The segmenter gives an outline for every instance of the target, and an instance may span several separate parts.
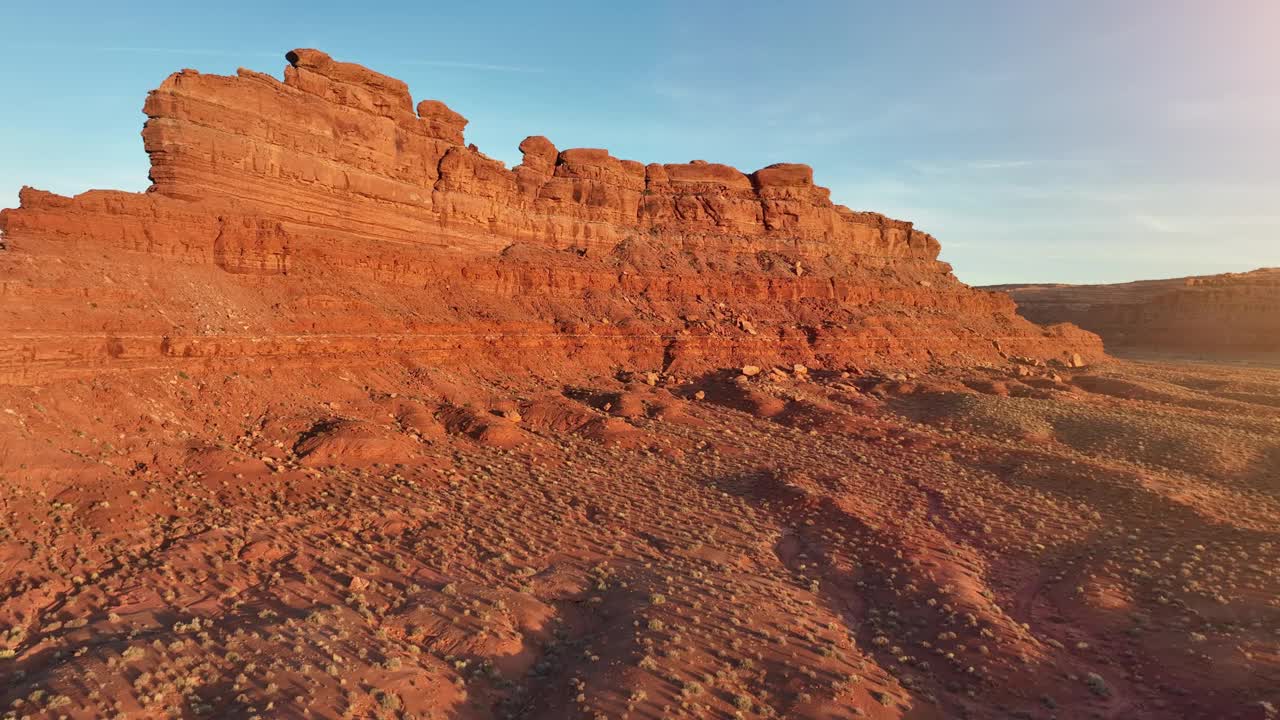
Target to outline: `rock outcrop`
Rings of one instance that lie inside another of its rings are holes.
[[[1264,268],[1249,272],[1100,285],[1008,285],[989,288],[1008,292],[1018,304],[1020,313],[1036,323],[1073,323],[1100,335],[1109,348],[1218,355],[1231,355],[1280,352],[1280,268]]]
[[[25,188],[18,208],[0,213],[5,242],[0,377],[11,382],[177,363],[287,362],[397,355],[419,362],[461,362],[479,366],[605,370],[623,366],[690,372],[745,363],[787,362],[822,368],[857,363],[913,364],[990,362],[1012,355],[1058,358],[1102,353],[1096,337],[1069,326],[1042,329],[1018,317],[1006,295],[973,290],[954,279],[935,239],[906,222],[834,204],[806,165],[775,164],[750,174],[716,163],[644,164],[597,149],[558,149],[548,138],[533,135],[520,144],[524,160],[512,169],[465,143],[466,119],[437,100],[414,102],[405,83],[314,50],[294,50],[282,80],[245,69],[232,78],[185,70],[171,75],[146,99],[143,137],[154,183],[146,194],[94,190],[70,199]]]

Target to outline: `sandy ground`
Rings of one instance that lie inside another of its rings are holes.
[[[1280,695],[1280,369],[1128,359],[1079,370],[1019,366],[922,374],[728,371],[703,378],[603,377],[577,384],[390,370],[194,377],[170,370],[2,391],[0,410],[0,712],[5,717],[520,718],[1272,718]]]

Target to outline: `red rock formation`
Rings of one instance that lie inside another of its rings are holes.
[[[232,78],[184,70],[169,77],[146,99],[144,138],[154,184],[145,195],[95,190],[70,199],[26,188],[19,209],[0,212],[10,248],[0,258],[7,279],[0,372],[11,381],[201,357],[224,361],[265,356],[309,362],[319,355],[351,358],[396,351],[429,362],[456,360],[545,369],[550,358],[598,371],[622,366],[698,370],[750,362],[800,362],[816,367],[872,362],[891,364],[988,361],[1010,354],[1056,357],[1100,354],[1096,338],[1072,328],[1042,329],[1020,319],[1006,296],[972,290],[954,279],[935,239],[907,223],[834,205],[807,165],[775,164],[750,174],[705,161],[648,166],[596,149],[558,149],[543,136],[522,141],[523,162],[512,170],[463,142],[466,119],[437,100],[414,103],[405,83],[314,50],[294,50],[282,80],[244,69]]]
[[[877,215],[854,213],[830,202],[828,191],[814,185],[810,167],[790,164],[774,165],[748,176],[731,167],[703,162],[648,166],[612,157],[605,149],[560,150],[544,138],[531,137],[520,145],[526,160],[513,171],[463,143],[464,118],[438,101],[421,101],[415,114],[407,87],[401,82],[310,49],[289,52],[284,82],[247,70],[232,78],[183,71],[170,77],[147,98],[144,140],[153,162],[153,192],[177,198],[228,198],[308,226],[423,242],[424,222],[453,231],[459,244],[479,251],[514,237],[558,248],[595,244],[614,245],[635,231],[659,228],[715,237],[722,245],[732,235],[737,252],[754,252],[758,247],[795,246],[821,256],[833,251],[934,260],[940,248],[931,237]]]
[[[1110,348],[1217,354],[1280,353],[1280,268],[1266,268],[1249,272],[1104,285],[1013,285],[992,287],[1009,293],[1017,301],[1021,314],[1037,323],[1071,322],[1101,335]]]

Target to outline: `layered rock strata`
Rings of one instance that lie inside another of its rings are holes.
[[[1096,337],[1072,327],[1041,328],[1018,317],[1007,296],[970,289],[955,279],[934,238],[903,221],[834,204],[805,164],[775,164],[748,174],[714,162],[645,165],[598,149],[559,149],[544,136],[522,141],[523,162],[511,169],[464,142],[466,119],[437,100],[414,102],[405,83],[314,50],[290,51],[283,80],[245,69],[232,78],[184,70],[170,76],[146,99],[143,141],[151,159],[151,188],[143,194],[95,190],[70,198],[25,188],[18,209],[1,212],[4,311],[0,316],[0,379],[13,382],[169,365],[357,361],[394,355],[411,361],[572,372],[640,367],[691,373],[740,362],[803,362],[812,366],[994,362],[1009,355],[1098,357],[1102,351]]]
[[[1017,285],[992,287],[1007,292],[1016,300],[1023,315],[1036,323],[1070,322],[1099,334],[1110,348],[1187,353],[1229,354],[1280,353],[1280,268],[1264,268],[1249,272],[1103,285]]]

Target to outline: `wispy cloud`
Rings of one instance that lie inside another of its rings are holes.
[[[968,174],[974,171],[992,171],[1011,170],[1030,167],[1037,164],[1030,160],[1022,159],[979,159],[970,161],[951,164],[945,164],[916,160],[907,161],[907,166],[917,173],[923,175],[942,176]]]
[[[42,51],[66,51],[73,50],[80,54],[89,53],[123,53],[177,55],[234,58],[283,58],[283,52],[228,50],[201,48],[181,48],[146,46],[96,46],[44,44],[9,44],[8,48]],[[396,59],[393,64],[412,66],[427,66],[466,70],[518,73],[538,73],[545,72],[543,68],[531,66],[484,63],[459,60],[437,59]]]
[[[276,52],[254,51],[230,51],[209,49],[187,48],[148,47],[132,46],[105,46],[87,49],[96,52],[110,52],[133,53],[195,55],[225,57],[282,57],[282,53]]]
[[[1034,164],[1028,160],[986,160],[968,163],[970,168],[976,170],[1002,170],[1022,168],[1030,166]]]
[[[849,182],[838,182],[832,185],[831,189],[833,197],[855,197],[864,196],[880,197],[888,195],[910,195],[918,193],[918,187],[897,177],[889,176],[867,178]]]
[[[440,67],[457,69],[517,73],[541,73],[545,71],[543,68],[531,66],[493,64],[462,61],[442,60],[401,60],[399,64],[407,65]]]
[[[1168,234],[1185,232],[1185,230],[1181,224],[1171,218],[1144,213],[1135,213],[1132,217],[1133,221],[1142,227],[1155,232]]]
[[[1205,98],[1181,98],[1169,103],[1165,112],[1166,120],[1171,127],[1183,130],[1225,130],[1272,129],[1280,117],[1280,98],[1271,93],[1259,92],[1255,94]]]
[[[220,57],[269,57],[276,58],[284,56],[279,52],[227,50],[200,48],[178,48],[143,46],[87,46],[80,44],[10,44],[6,46],[13,49],[43,51],[75,51],[79,56],[88,53],[119,53],[193,55]]]

